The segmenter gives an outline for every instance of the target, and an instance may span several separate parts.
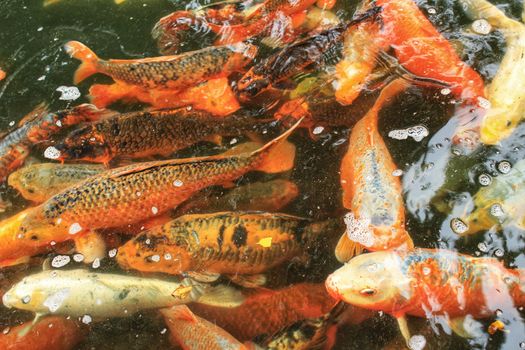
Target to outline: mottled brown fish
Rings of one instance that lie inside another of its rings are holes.
[[[284,262],[304,254],[307,247],[330,227],[330,222],[313,223],[307,219],[284,214],[255,212],[218,212],[220,213],[185,215],[166,224],[152,229],[139,235],[119,248],[117,259],[121,267],[147,272],[162,272],[172,274],[180,274],[187,272],[234,275],[239,274],[259,274]]]
[[[131,85],[139,86],[145,89],[158,89],[183,90],[207,80],[223,77],[241,69],[254,58],[257,52],[257,48],[251,44],[239,43],[224,46],[210,47],[173,56],[163,56],[151,58],[129,60],[119,59],[103,60],[98,58],[96,54],[83,44],[72,40],[65,45],[65,50],[73,57],[83,61],[75,74],[74,81],[77,84],[95,73],[102,73],[110,76],[116,81]]]
[[[156,155],[170,156],[174,152],[192,145],[201,141],[209,140],[216,141],[220,136],[231,135],[240,135],[244,132],[251,130],[264,122],[251,118],[244,118],[240,116],[233,116],[225,118],[217,118],[207,112],[184,108],[144,111],[118,114],[72,131],[62,142],[54,146],[61,154],[56,159],[63,160],[82,160],[107,164],[116,157],[131,158],[141,158]]]
[[[90,177],[101,173],[107,169],[101,165],[73,164],[41,163],[43,164],[34,164],[28,165],[10,174],[8,178],[8,185],[18,190],[22,196],[26,199],[37,203],[41,203],[70,186],[78,183]]]
[[[52,242],[60,242],[73,239],[97,229],[123,226],[135,223],[154,217],[174,208],[197,192],[206,187],[228,183],[250,171],[278,172],[287,171],[293,167],[296,147],[285,141],[299,123],[280,136],[254,151],[245,151],[240,154],[238,149],[222,155],[194,158],[141,163],[114,169],[86,180],[61,192],[40,205],[32,208],[18,218],[7,228],[0,233],[0,264],[5,260],[15,260],[42,249]]]
[[[0,181],[4,181],[9,174],[11,172],[23,165],[24,161],[28,156],[33,145],[48,140],[52,135],[61,131],[63,127],[77,124],[83,122],[96,120],[104,115],[104,111],[98,110],[94,105],[84,104],[72,108],[50,113],[45,105],[40,105],[22,119],[18,128],[4,135],[0,140]]]

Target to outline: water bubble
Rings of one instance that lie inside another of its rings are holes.
[[[423,350],[426,344],[426,338],[422,335],[414,335],[409,339],[408,346],[411,350]]]
[[[152,255],[154,256],[150,256],[149,259],[150,261],[155,262],[159,262],[160,260],[160,256],[158,255]]]
[[[53,258],[51,264],[54,268],[60,268],[68,264],[71,260],[69,256],[65,255],[58,255]]]
[[[96,269],[100,267],[100,260],[101,259],[97,258],[93,261],[92,266],[95,270]]]
[[[74,254],[73,256],[73,260],[76,262],[81,262],[85,259],[84,258],[83,254],[79,254],[81,253],[78,254]]]
[[[31,298],[28,294],[26,297],[25,295],[22,299],[22,303],[24,304],[28,304],[31,300]]]
[[[487,20],[483,19],[477,19],[479,20],[475,20],[472,24],[472,30],[478,34],[483,34],[485,35],[490,33],[492,29],[491,25],[490,24]]]
[[[451,93],[451,89],[447,88],[442,88],[444,89],[440,89],[442,90],[440,91],[442,95],[446,95],[445,96],[450,94]]]
[[[164,255],[164,259],[167,260],[171,260],[172,258],[171,254],[169,253],[167,253]]]
[[[60,158],[61,154],[61,153],[58,149],[53,146],[50,146],[46,148],[44,152],[44,157],[48,159],[56,159]]]
[[[497,317],[501,317],[503,315],[503,311],[501,309],[497,309],[495,313]]]
[[[78,223],[73,223],[69,228],[69,234],[73,235],[78,233],[83,230],[82,229],[81,225]]]
[[[488,100],[483,97],[480,96],[477,98],[478,102],[478,106],[485,109],[489,109],[491,108],[491,104],[489,100]]]
[[[407,130],[408,136],[413,138],[416,142],[419,142],[424,138],[429,135],[429,133],[428,129],[424,126],[420,125],[416,125],[416,126],[409,127]]]
[[[236,144],[238,141],[236,138],[234,138],[230,141],[230,145]]]
[[[154,206],[151,208],[151,210],[154,216],[155,215],[158,213],[158,208]]]
[[[406,129],[399,129],[397,130],[393,130],[388,133],[388,137],[398,140],[404,140],[408,138],[408,133]]]
[[[499,248],[497,248],[494,253],[495,255],[495,256],[499,257],[503,257],[504,256],[504,252],[503,249]]]
[[[10,123],[9,121],[9,126],[11,127],[15,125],[15,121],[11,121]]]
[[[5,327],[7,328],[3,329],[2,333],[5,335],[9,333],[10,331],[10,327]]]
[[[92,317],[88,315],[84,315],[81,320],[82,322],[82,323],[86,324],[90,324],[92,321]]]
[[[468,231],[469,228],[467,224],[460,219],[458,218],[453,218],[450,223],[450,226],[453,231],[457,234],[463,234]]]
[[[373,263],[369,265],[368,266],[367,268],[369,272],[373,273],[378,271],[379,267],[377,263]]]
[[[78,99],[81,95],[81,94],[78,88],[74,86],[69,87],[67,86],[60,86],[55,90],[61,93],[61,95],[58,100],[72,101]]]
[[[481,186],[486,186],[490,185],[492,181],[492,177],[490,175],[486,174],[482,174],[478,176],[478,181]]]
[[[38,33],[39,32],[43,30],[43,27],[42,26],[38,28],[37,29]]]
[[[183,183],[182,181],[177,179],[177,180],[174,181],[173,184],[175,187],[180,187],[184,184]]]
[[[393,171],[392,174],[393,176],[398,177],[402,175],[403,174],[403,170],[399,169],[397,169]]]
[[[427,11],[429,14],[433,14],[432,15],[437,13],[437,10],[435,8],[431,7],[429,7]]]
[[[487,244],[484,242],[480,242],[477,247],[478,247],[478,249],[482,252],[487,252],[488,250]]]
[[[495,217],[500,217],[504,216],[504,212],[502,207],[501,204],[497,203],[495,204],[493,204],[490,208],[490,214]]]
[[[321,134],[324,131],[324,127],[320,126],[316,127],[315,127],[312,132],[315,135]]]
[[[525,342],[520,342],[519,345],[521,349],[525,349]]]
[[[112,249],[108,252],[108,256],[111,258],[114,258],[115,257],[117,253],[117,249]]]
[[[165,328],[163,328],[160,333],[161,334],[165,334],[167,331],[167,329]]]
[[[500,173],[504,174],[508,174],[512,168],[512,166],[510,162],[506,161],[502,161],[497,164],[497,169]]]
[[[424,267],[422,271],[424,275],[429,275],[431,273],[431,269],[428,267]]]

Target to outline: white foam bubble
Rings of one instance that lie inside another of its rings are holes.
[[[84,315],[81,320],[82,322],[82,323],[86,324],[90,324],[92,321],[92,317],[88,315]]]
[[[511,163],[507,161],[502,161],[497,164],[497,168],[499,172],[503,174],[507,174],[511,171],[512,167]]]
[[[404,140],[410,137],[417,142],[419,142],[423,139],[429,135],[429,131],[425,126],[421,125],[416,125],[403,129],[398,129],[390,131],[388,134],[389,137],[398,140]]]
[[[478,176],[478,181],[481,186],[486,186],[490,185],[492,181],[492,177],[490,175],[486,174],[482,174]]]
[[[485,35],[490,33],[492,29],[492,27],[488,21],[484,19],[477,19],[479,20],[475,20],[472,24],[472,30],[478,34],[482,34]]]
[[[413,335],[409,340],[408,345],[411,350],[423,350],[426,345],[426,338],[422,335]]]
[[[57,159],[61,156],[61,152],[56,148],[54,146],[50,146],[46,148],[44,152],[44,157],[48,159]]]
[[[371,247],[374,243],[374,237],[372,232],[369,227],[371,221],[367,218],[357,219],[353,213],[347,213],[344,218],[344,221],[347,227],[346,233],[349,239],[362,245],[366,247]]]
[[[57,256],[56,256],[52,259],[51,266],[55,268],[60,268],[68,264],[71,260],[71,259],[69,256],[65,255],[59,255]]]
[[[82,229],[81,225],[78,223],[73,223],[69,228],[69,234],[73,235],[78,233],[83,230]]]
[[[450,222],[450,226],[453,231],[457,234],[462,234],[468,231],[469,228],[467,224],[460,219],[458,218],[453,218]]]
[[[72,101],[78,99],[81,95],[81,94],[78,88],[74,86],[69,87],[67,86],[60,86],[55,90],[61,93],[61,95],[58,100]]]

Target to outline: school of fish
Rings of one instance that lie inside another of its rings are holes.
[[[525,160],[501,160],[493,166],[500,172],[480,174],[475,189],[447,188],[451,169],[450,155],[425,154],[441,162],[435,171],[444,184],[424,206],[406,186],[419,172],[396,154],[395,141],[411,138],[417,143],[429,135],[428,116],[393,113],[393,108],[415,100],[449,106],[438,136],[447,132],[446,147],[469,161],[495,147],[504,147],[525,118],[525,18],[511,18],[504,8],[483,0],[451,0],[479,36],[500,34],[506,47],[492,77],[485,77],[465,56],[428,4],[411,0],[363,0],[353,12],[333,0],[298,0],[224,1],[195,7],[194,3],[159,19],[150,32],[159,53],[158,57],[108,58],[103,45],[90,47],[74,38],[64,41],[59,55],[78,66],[69,81],[89,91],[86,102],[53,111],[46,101],[27,101],[29,113],[0,134],[0,184],[7,189],[0,199],[0,298],[0,349],[84,349],[99,325],[128,319],[159,322],[165,326],[159,336],[166,348],[193,350],[246,349],[350,349],[346,339],[357,339],[365,327],[396,321],[401,346],[378,340],[385,348],[445,348],[427,342],[428,333],[441,337],[459,336],[463,342],[521,339],[513,348],[525,348],[525,265],[503,259],[502,253],[491,257],[483,241],[474,255],[451,243],[496,236],[519,242],[523,254],[525,231]],[[332,142],[325,166],[308,159],[307,146],[324,147]],[[435,210],[446,218],[442,228],[430,224],[413,212]],[[330,196],[330,209],[303,210],[304,201]],[[414,233],[422,224],[430,236],[447,229],[454,237],[436,242]],[[421,124],[386,133],[384,125],[403,125],[417,117]],[[68,7],[68,2],[45,0],[44,8]],[[315,176],[327,172],[337,181],[325,184]],[[0,71],[0,87],[17,77]],[[414,155],[425,153],[425,144],[412,143]],[[196,47],[187,44],[194,37],[207,37]],[[298,178],[297,171],[313,173],[312,180]],[[91,77],[100,75],[114,82],[102,84]],[[418,174],[431,174],[432,165]],[[471,191],[461,198],[453,193]]]

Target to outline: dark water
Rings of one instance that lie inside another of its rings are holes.
[[[7,78],[0,83],[0,130],[6,130],[41,101],[49,102],[53,111],[70,105],[59,99],[60,93],[54,90],[63,85],[71,87],[73,73],[79,63],[63,53],[61,46],[69,40],[78,40],[90,47],[102,58],[139,58],[159,55],[149,32],[159,18],[177,9],[194,8],[200,5],[197,1],[129,0],[121,6],[109,0],[69,0],[44,8],[40,1],[3,0],[0,4],[0,67],[7,72]],[[479,190],[478,176],[483,173],[498,176],[497,164],[504,159],[512,164],[525,157],[525,125],[520,126],[515,133],[498,147],[485,147],[471,156],[455,155],[448,150],[445,127],[453,106],[438,93],[413,87],[380,113],[380,130],[399,169],[404,171],[404,189],[407,208],[407,226],[416,245],[422,247],[455,249],[465,254],[500,258],[507,266],[525,268],[524,232],[515,227],[504,228],[502,233],[484,232],[461,239],[450,229],[450,221],[457,213],[441,213],[428,204],[433,194],[441,188],[456,194],[473,195]],[[321,219],[342,213],[339,179],[339,163],[346,150],[348,130],[335,128],[321,134],[316,141],[311,141],[305,132],[296,133],[291,139],[298,147],[296,167],[290,175],[302,191],[299,196],[284,212]],[[454,1],[450,0],[418,1],[420,7],[429,18],[459,50],[462,58],[482,75],[487,83],[493,78],[505,49],[502,35],[496,31],[483,37],[467,30],[468,21]],[[156,312],[144,312],[129,318],[112,320],[92,325],[90,333],[78,349],[157,349],[170,347],[163,322]],[[516,349],[525,340],[524,313],[520,309],[518,314],[502,314],[500,319],[505,320],[511,333],[500,333],[480,339],[466,340],[450,334],[432,321],[411,319],[409,324],[427,337],[427,348],[458,349]],[[381,349],[388,344],[402,349],[396,322],[387,315],[379,315],[357,326],[341,328],[335,349]],[[287,282],[309,281],[322,282],[326,275],[340,266],[330,253],[333,246],[327,243],[308,267],[292,266],[286,270]],[[390,130],[404,128],[414,125],[424,125],[431,134],[420,142],[409,140],[396,141],[386,136]],[[32,315],[1,308],[0,313],[0,328],[14,325],[21,321],[31,319]],[[1,193],[14,204],[3,216],[7,216],[28,205],[13,190],[4,188]],[[92,82],[108,82],[106,77],[99,75],[78,86],[83,96],[73,104],[87,102],[87,90]],[[519,18],[521,10],[520,1],[498,2],[508,15]],[[357,4],[349,1],[337,3],[335,11],[346,17]],[[439,171],[439,160],[450,157],[447,172]],[[104,260],[101,269],[115,271],[114,262]],[[432,170],[419,177],[417,169],[431,164]],[[252,175],[242,178],[239,183],[248,182],[258,177]],[[197,148],[184,155],[196,154],[204,151]],[[202,41],[194,41],[191,46],[200,47]],[[42,159],[41,152],[34,152],[33,156]],[[482,321],[486,327],[494,319]],[[134,108],[122,106],[122,110]]]

